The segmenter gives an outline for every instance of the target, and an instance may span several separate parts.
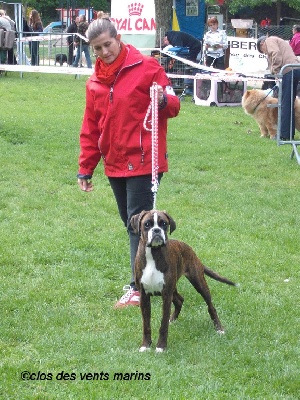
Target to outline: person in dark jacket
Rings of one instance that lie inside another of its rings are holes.
[[[90,25],[86,34],[96,55],[95,72],[87,81],[86,88],[86,105],[80,135],[80,149],[78,179],[78,183],[81,190],[89,193],[94,187],[91,181],[94,171],[101,159],[104,165],[104,171],[107,176],[115,197],[121,219],[128,232],[130,247],[131,280],[129,285],[124,286],[125,293],[114,307],[124,307],[130,305],[139,305],[139,295],[134,280],[134,262],[140,237],[134,232],[130,222],[132,216],[139,213],[143,210],[152,210],[154,202],[152,187],[152,135],[144,125],[146,115],[151,101],[150,90],[155,81],[158,86],[157,90],[158,98],[158,151],[156,156],[158,180],[168,171],[167,146],[166,142],[168,118],[176,117],[180,108],[180,100],[170,88],[170,82],[162,66],[152,57],[141,54],[136,48],[129,44],[125,45],[112,22],[107,19],[100,18],[93,21]]]
[[[74,61],[74,35],[69,35],[71,36],[67,36],[68,50],[68,65],[72,65]],[[73,34],[77,33],[78,29],[79,21],[79,17],[77,16],[67,29],[67,33],[71,33]]]
[[[178,31],[171,31],[173,30],[166,32],[164,37],[163,42],[164,47],[170,45],[174,47],[185,47],[189,49],[189,53],[187,59],[196,63],[198,54],[200,53],[202,48],[202,44],[200,40],[189,34],[184,32]]]
[[[78,67],[82,52],[85,54],[87,65],[88,68],[92,68],[92,63],[90,55],[90,51],[89,49],[90,45],[88,41],[84,39],[86,38],[86,32],[89,26],[88,21],[87,23],[85,15],[80,15],[79,18],[78,31],[76,32],[82,36],[75,36],[74,43],[77,48],[77,52],[76,55],[75,60],[73,63],[73,67]]]

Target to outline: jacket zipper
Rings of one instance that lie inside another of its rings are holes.
[[[114,102],[113,101],[113,92],[115,83],[121,71],[124,69],[140,63],[142,62],[140,61],[137,62],[129,65],[127,65],[121,68],[117,74],[115,79],[110,88],[109,99],[110,103]]]

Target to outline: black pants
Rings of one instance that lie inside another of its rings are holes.
[[[291,140],[294,138],[295,130],[295,117],[294,102],[296,97],[297,91],[297,87],[300,80],[300,69],[295,69],[283,75],[282,82],[282,89],[281,112],[280,137]]]
[[[131,279],[131,283],[134,283],[134,263],[137,251],[139,240],[139,236],[135,234],[131,226],[130,221],[132,216],[139,213],[144,210],[150,210],[153,208],[154,200],[154,196],[152,190],[152,175],[141,175],[143,176],[138,176],[126,178],[108,178],[113,191],[117,204],[120,216],[128,232],[130,244],[130,249]],[[160,181],[163,174],[159,174],[158,180]]]
[[[39,42],[37,41],[31,41],[29,44],[30,51],[31,55],[31,65],[34,66],[38,66],[39,64]]]
[[[212,67],[215,68],[222,70],[226,69],[225,68],[225,65],[224,56],[217,58],[212,57],[208,56],[206,56],[206,66]]]
[[[74,45],[73,40],[72,42],[68,42],[68,65],[72,65],[74,61]]]

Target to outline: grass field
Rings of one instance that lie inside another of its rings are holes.
[[[294,159],[290,160],[291,146],[277,146],[276,142],[260,138],[257,124],[239,108],[215,108],[195,106],[188,97],[182,104],[180,115],[169,122],[168,146],[170,172],[164,176],[157,198],[157,207],[168,211],[178,225],[172,237],[188,242],[206,265],[240,284],[238,289],[207,279],[215,305],[226,331],[222,337],[217,335],[202,299],[184,277],[179,283],[179,292],[184,295],[185,301],[180,318],[170,326],[168,351],[162,354],[138,352],[141,339],[141,319],[139,307],[114,311],[113,306],[130,278],[127,235],[120,221],[112,193],[100,164],[93,179],[95,190],[90,193],[81,193],[76,182],[79,131],[85,102],[85,78],[75,79],[71,76],[30,74],[9,73],[1,79],[0,162],[1,166],[0,219],[1,306],[0,311],[0,399],[162,399],[231,399],[251,399],[290,400],[299,399],[300,388],[299,373],[299,272],[300,260],[299,237],[300,167]],[[153,301],[153,339],[157,340],[161,311],[161,299],[156,297]]]

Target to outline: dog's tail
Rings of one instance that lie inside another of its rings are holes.
[[[211,270],[205,266],[204,267],[204,273],[208,276],[218,281],[228,284],[228,285],[237,286],[237,284],[224,277],[221,276],[215,272]]]

